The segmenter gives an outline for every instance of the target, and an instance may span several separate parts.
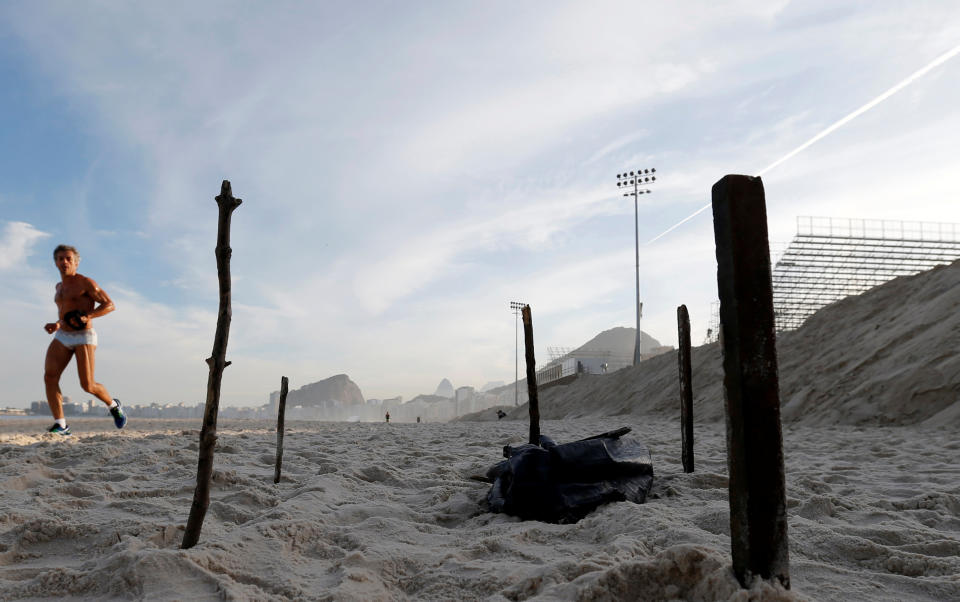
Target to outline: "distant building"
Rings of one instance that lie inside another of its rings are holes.
[[[85,408],[83,404],[74,402],[64,402],[62,405],[63,411],[65,416],[83,416]]]
[[[536,372],[536,381],[538,386],[543,386],[555,384],[562,384],[574,380],[581,372],[594,373],[602,373],[606,370],[602,367],[603,360],[599,358],[586,358],[566,357],[541,369]]]
[[[536,378],[538,386],[544,386],[568,383],[583,374],[606,374],[631,364],[623,362],[623,358],[609,352],[584,350],[572,352],[552,362],[545,367],[537,371]],[[671,346],[657,346],[645,351],[642,357],[643,361],[664,353],[670,352],[675,349]]]
[[[476,391],[474,387],[470,386],[463,386],[456,389],[454,395],[454,415],[458,416],[470,413],[474,411],[474,403],[476,396]]]

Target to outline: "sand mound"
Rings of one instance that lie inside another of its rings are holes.
[[[845,299],[820,310],[798,330],[779,334],[778,343],[782,413],[784,421],[811,424],[960,424],[960,261],[913,276],[898,278],[861,295]],[[540,392],[540,415],[549,418],[614,416],[627,414],[668,417],[679,416],[679,395],[676,354],[666,354],[608,375],[587,375],[570,384],[546,388]],[[724,419],[721,353],[718,343],[694,348],[692,354],[695,419],[701,422]],[[510,418],[527,419],[526,405],[510,410]]]

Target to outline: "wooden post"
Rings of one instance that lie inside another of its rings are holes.
[[[720,330],[723,356],[733,569],[740,583],[746,588],[753,576],[778,580],[786,588],[790,588],[784,469],[768,235],[763,185],[759,177],[727,175],[712,187],[712,197],[720,302]]]
[[[199,444],[197,483],[181,546],[185,550],[197,544],[209,502],[209,490],[213,471],[214,449],[217,438],[216,429],[223,370],[230,364],[225,358],[232,312],[231,307],[231,291],[230,260],[232,252],[230,245],[230,223],[232,213],[243,201],[233,197],[230,182],[223,180],[220,194],[215,198],[219,208],[217,242],[215,250],[218,273],[220,301],[215,337],[211,356],[206,361],[209,371],[205,409]]]
[[[286,397],[288,392],[288,378],[282,375],[281,382],[281,387],[278,408],[277,435],[277,442],[276,461],[274,481],[275,484],[280,481],[283,452],[284,422]]]
[[[685,305],[680,305],[677,310],[679,347],[678,354],[681,416],[682,450],[682,462],[685,473],[694,473],[694,443],[693,420],[691,352],[690,327],[688,311]]]
[[[529,444],[540,445],[540,419],[535,364],[533,334],[531,310],[529,305],[524,305],[521,311],[525,337],[525,348],[526,374],[528,389],[530,425],[529,436]]]

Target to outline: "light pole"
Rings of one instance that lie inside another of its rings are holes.
[[[517,319],[522,309],[527,303],[511,301],[510,304],[510,308],[513,312],[515,316],[515,406],[519,406],[518,397],[518,323]]]
[[[642,360],[642,336],[641,327],[642,305],[640,298],[639,267],[638,207],[638,196],[644,194],[650,194],[651,190],[644,188],[656,181],[656,169],[638,169],[638,170],[617,174],[617,185],[625,197],[633,196],[635,204],[635,244],[636,266],[636,339],[634,353],[633,366],[638,365]]]

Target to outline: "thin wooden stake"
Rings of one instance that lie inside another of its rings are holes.
[[[275,484],[280,481],[283,452],[284,422],[286,397],[288,392],[288,378],[282,375],[278,410],[277,433],[277,442],[276,461],[274,481]]]
[[[685,473],[694,473],[694,443],[693,418],[691,352],[690,325],[688,311],[686,305],[680,305],[677,310],[679,347],[678,354],[681,415],[682,449],[682,462]]]
[[[225,367],[230,364],[225,359],[232,313],[231,306],[231,289],[230,260],[232,252],[230,245],[230,225],[232,213],[243,201],[233,197],[230,182],[224,179],[221,188],[221,193],[215,198],[219,208],[217,242],[215,252],[217,264],[220,296],[218,317],[212,354],[206,361],[209,371],[205,409],[199,444],[197,483],[181,547],[187,549],[193,547],[198,541],[209,502],[210,483],[213,473],[214,449],[217,438],[216,429],[222,377]]]
[[[720,302],[720,325],[723,356],[733,569],[742,586],[748,587],[754,576],[778,580],[786,588],[790,587],[784,468],[770,263],[764,191],[760,177],[727,175],[713,186],[712,197]]]
[[[525,345],[526,374],[528,389],[528,397],[530,422],[529,443],[536,445],[540,445],[540,419],[535,364],[532,319],[530,306],[525,304],[521,311],[524,328]]]

